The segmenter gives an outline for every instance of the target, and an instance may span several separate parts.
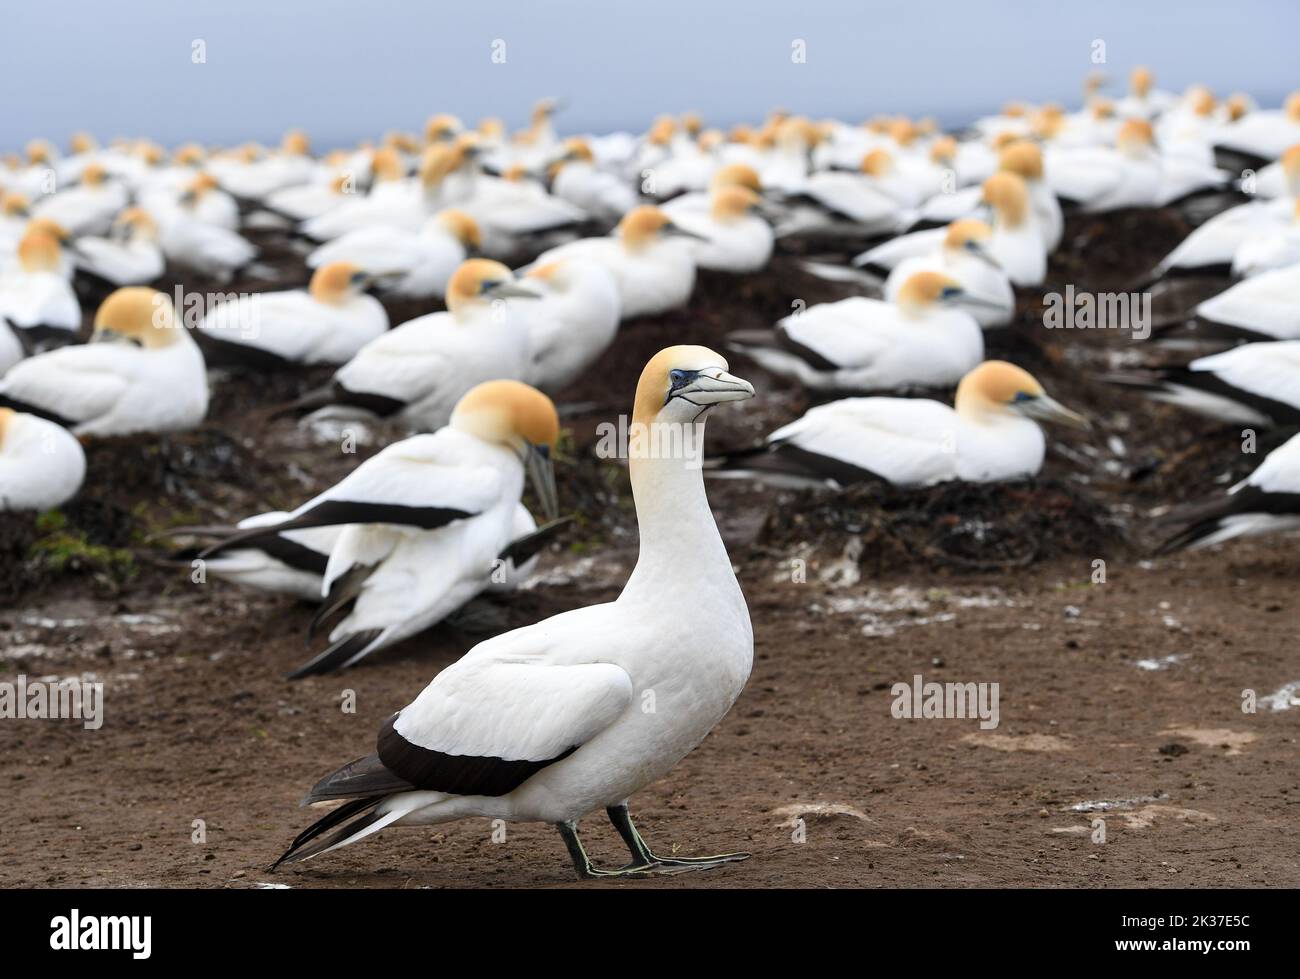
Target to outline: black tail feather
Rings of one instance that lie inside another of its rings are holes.
[[[268,869],[273,872],[283,863],[299,861],[315,855],[340,842],[374,822],[380,817],[371,810],[385,797],[379,794],[371,797],[355,799],[345,803],[322,817],[297,836],[286,851]],[[360,818],[348,823],[324,839],[316,840],[323,834],[359,814]],[[307,846],[313,839],[318,841]]]
[[[323,674],[342,668],[344,664],[380,635],[383,630],[375,629],[351,634],[336,642],[312,659],[287,675],[287,679],[300,679],[304,677]]]

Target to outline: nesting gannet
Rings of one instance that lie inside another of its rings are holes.
[[[452,274],[481,244],[480,227],[471,216],[458,209],[447,209],[430,218],[417,233],[397,227],[377,225],[353,230],[320,246],[307,256],[307,266],[316,268],[332,262],[344,261],[352,263],[375,278],[376,286],[384,293],[400,298],[424,298],[443,295]]]
[[[1186,524],[1183,529],[1160,546],[1159,554],[1184,549],[1199,549],[1242,536],[1250,536],[1292,529],[1300,526],[1300,435],[1296,435],[1269,454],[1250,476],[1230,488],[1225,495],[1202,504],[1180,509],[1169,515],[1169,519]]]
[[[580,208],[595,220],[614,223],[639,203],[634,188],[615,174],[598,168],[589,141],[579,138],[566,140],[564,155],[549,167],[552,192],[556,197]]]
[[[1015,297],[1010,280],[988,251],[992,231],[986,223],[970,219],[962,219],[941,230],[942,237],[932,252],[926,255],[904,259],[891,272],[884,285],[884,296],[887,301],[896,301],[902,287],[915,273],[925,271],[939,272],[957,281],[967,295],[977,300],[968,311],[983,328],[1005,326],[1014,315]]]
[[[84,478],[86,463],[81,443],[70,433],[55,422],[0,406],[0,511],[27,510],[45,510],[60,506],[77,493]]]
[[[16,264],[0,274],[0,333],[17,342],[27,354],[38,350],[47,343],[59,344],[71,340],[81,327],[81,307],[64,271],[64,256],[60,243],[68,240],[66,232],[47,221],[35,222],[18,244]],[[0,373],[9,365],[0,363]],[[12,352],[12,342],[5,345]]]
[[[15,247],[27,229],[30,217],[30,203],[26,195],[13,191],[0,192],[0,256]]]
[[[529,382],[552,395],[562,390],[578,378],[611,344],[618,330],[621,308],[617,281],[606,267],[597,263],[575,258],[535,265],[527,274],[527,280],[540,291],[540,300],[529,305],[527,320],[531,361]]]
[[[1144,66],[1137,66],[1131,71],[1129,79],[1130,93],[1116,107],[1116,112],[1123,118],[1133,118],[1149,119],[1162,113],[1173,105],[1177,97],[1172,93],[1153,88],[1154,77],[1150,70]]]
[[[189,429],[203,420],[208,404],[208,388],[203,358],[189,333],[177,320],[169,297],[144,287],[127,287],[113,292],[97,310],[91,343],[53,350],[21,361],[0,380],[0,404],[46,417],[72,429],[75,434],[103,436]]]
[[[307,289],[247,294],[213,306],[198,324],[201,337],[210,344],[213,362],[275,367],[298,363],[344,363],[388,329],[388,315],[377,299],[364,293],[371,280],[369,274],[350,262],[334,262],[316,269]]]
[[[151,192],[141,195],[141,205],[155,214],[163,214],[174,209],[181,209],[188,217],[233,232],[239,228],[240,222],[238,205],[234,197],[220,188],[218,180],[211,173],[201,172],[189,177],[180,185],[173,187],[161,185]]]
[[[1219,421],[1247,425],[1300,425],[1300,340],[1249,343],[1192,361],[1185,366],[1106,376],[1106,380],[1143,391],[1151,398],[1183,407]]]
[[[774,373],[795,378],[810,389],[832,391],[879,391],[950,386],[983,360],[983,332],[969,310],[985,305],[985,301],[969,296],[956,279],[938,272],[920,271],[911,276],[899,289],[896,302],[857,297],[814,306],[778,321],[775,328],[775,346],[758,342],[744,334],[733,334],[729,345]]]
[[[986,361],[961,379],[954,408],[932,400],[881,397],[844,399],[812,408],[804,416],[770,434],[762,450],[735,454],[713,472],[723,476],[748,476],[790,484],[829,483],[843,486],[868,480],[882,480],[899,486],[924,486],[955,479],[973,482],[994,482],[1029,478],[1041,470],[1045,449],[1044,435],[1035,420],[1055,421],[1077,427],[1088,427],[1085,419],[1051,399],[1026,371],[1004,361]]]
[[[98,164],[90,164],[82,171],[79,185],[43,198],[32,207],[32,216],[47,218],[66,228],[74,236],[103,234],[108,230],[114,217],[128,202],[128,191],[119,183],[109,180],[103,167]]]
[[[1041,285],[1046,275],[1046,248],[1043,235],[1029,206],[1028,190],[1023,179],[1009,171],[999,171],[985,181],[982,190],[982,199],[993,208],[993,231],[986,248],[1016,287],[1031,287]]]
[[[673,220],[676,225],[699,236],[701,240],[693,244],[694,259],[700,268],[741,274],[759,271],[767,265],[773,250],[774,236],[772,228],[766,220],[754,212],[763,203],[759,195],[746,186],[721,186],[714,194],[709,212],[681,211]]]
[[[114,221],[111,234],[109,238],[86,237],[77,241],[73,250],[74,259],[77,269],[101,279],[115,287],[150,284],[164,273],[165,260],[158,242],[158,226],[148,212],[141,208],[133,207],[122,211]]]
[[[861,172],[821,171],[806,178],[795,188],[787,190],[788,212],[777,224],[775,231],[778,238],[822,234],[868,237],[899,232],[912,223],[913,212],[882,182],[890,173],[893,166],[892,158],[885,149],[876,149],[867,154],[861,164]]]
[[[319,409],[322,417],[378,415],[392,417],[412,427],[432,431],[446,424],[456,403],[471,387],[491,379],[526,379],[531,371],[527,312],[520,313],[512,298],[535,300],[538,293],[517,283],[508,267],[486,259],[472,259],[462,264],[448,283],[446,298],[447,311],[429,314],[406,322],[370,342],[336,372],[329,386],[298,401],[291,407]]]
[[[558,437],[558,417],[549,397],[518,381],[494,381],[475,386],[459,400],[447,426],[432,434],[414,436],[386,447],[335,486],[302,505],[282,520],[239,532],[202,553],[203,558],[292,531],[346,524],[331,548],[322,581],[323,602],[311,629],[341,615],[330,635],[328,648],[292,675],[298,677],[344,667],[437,623],[485,589],[502,552],[516,539],[516,514],[526,474],[532,478],[548,517],[556,517],[556,498],[550,455]]]
[[[1293,265],[1251,277],[1200,303],[1195,309],[1196,320],[1210,332],[1256,340],[1279,340],[1300,339],[1300,265]]]
[[[706,214],[712,209],[715,195],[721,188],[735,186],[746,188],[758,195],[763,194],[763,186],[759,175],[753,167],[744,163],[733,162],[719,167],[710,178],[708,190],[691,192],[680,195],[661,205],[661,210],[672,219],[691,212]]]
[[[628,796],[663,775],[698,744],[731,708],[748,678],[754,648],[748,610],[708,505],[699,464],[680,453],[652,451],[655,432],[687,426],[698,432],[704,413],[714,404],[752,397],[753,387],[726,372],[725,360],[703,347],[671,347],[651,358],[638,385],[633,421],[653,434],[635,449],[629,467],[640,529],[641,552],[635,569],[616,602],[578,609],[480,643],[434,679],[417,698],[382,726],[376,753],[352,763],[318,783],[305,801],[349,800],[299,835],[277,863],[303,859],[354,842],[388,826],[431,824],[472,816],[555,823],[580,878],[706,869],[748,856],[740,853],[701,858],[656,855],[638,833],[628,814]],[[577,835],[578,820],[603,806],[633,855],[631,864],[615,871],[594,868]],[[652,693],[656,707],[650,712],[643,705]]]
[[[1240,243],[1232,257],[1231,271],[1234,276],[1247,278],[1300,263],[1300,198],[1296,198],[1291,218],[1285,225],[1257,230],[1248,236]]]
[[[201,273],[221,278],[227,278],[256,257],[258,249],[236,232],[200,217],[196,210],[203,195],[191,196],[188,191],[177,204],[150,210],[159,227],[159,244],[168,260]]]
[[[621,314],[624,319],[658,314],[685,305],[694,287],[696,267],[689,243],[680,239],[698,239],[695,234],[677,227],[663,211],[645,204],[630,211],[619,224],[616,236],[583,239],[565,244],[545,252],[535,261],[538,265],[569,258],[589,260],[604,265],[614,276],[619,285]]]
[[[1251,112],[1221,129],[1216,142],[1218,146],[1266,161],[1275,160],[1290,146],[1300,142],[1300,92],[1292,92],[1280,110],[1263,110]]]

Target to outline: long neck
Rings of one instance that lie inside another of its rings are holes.
[[[637,513],[640,541],[639,560],[624,590],[624,597],[634,597],[644,593],[661,597],[674,591],[691,592],[701,580],[735,580],[731,565],[706,497],[700,460],[704,425],[686,427],[695,443],[688,452],[663,452],[638,454],[634,446],[630,466],[631,482]]]

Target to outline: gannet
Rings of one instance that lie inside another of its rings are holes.
[[[1192,361],[1185,366],[1106,376],[1106,380],[1141,390],[1153,399],[1183,407],[1224,423],[1261,426],[1276,425],[1300,425],[1300,344],[1299,340],[1249,343]]]
[[[74,236],[103,234],[108,230],[114,217],[128,202],[127,190],[119,183],[108,180],[104,168],[98,164],[90,164],[82,171],[79,184],[39,200],[32,207],[32,216],[46,218],[64,227]]]
[[[553,194],[558,198],[578,207],[597,221],[614,222],[638,205],[638,196],[632,186],[613,173],[598,168],[589,141],[573,137],[565,142],[565,153],[548,168]]]
[[[86,463],[81,444],[70,432],[51,421],[0,406],[0,511],[27,510],[47,510],[60,506],[76,494],[84,478]]]
[[[60,227],[42,219],[34,222],[18,244],[16,264],[0,273],[0,331],[19,343],[25,353],[35,352],[45,345],[65,343],[74,338],[81,325],[80,305],[63,269],[65,261],[61,243],[70,240]],[[0,372],[10,365],[0,363]],[[6,345],[12,354],[12,342]]]
[[[699,268],[742,274],[756,272],[767,266],[773,250],[774,234],[768,221],[754,212],[762,203],[760,196],[746,186],[721,186],[714,192],[709,212],[681,211],[674,220],[675,225],[699,236],[700,240],[691,244],[695,260]]]
[[[823,171],[808,176],[797,186],[786,190],[791,209],[777,224],[775,231],[778,238],[815,234],[846,235],[862,237],[897,233],[911,224],[914,212],[907,208],[882,180],[888,178],[893,164],[891,155],[885,149],[876,149],[864,156],[859,173]]]
[[[1287,148],[1300,142],[1300,91],[1290,93],[1281,109],[1252,111],[1219,131],[1217,145],[1226,149],[1246,154],[1265,162],[1277,159]]]
[[[957,281],[967,295],[977,300],[968,310],[982,327],[1002,327],[1010,322],[1015,310],[1015,296],[1010,280],[988,251],[992,231],[986,223],[964,218],[940,230],[941,237],[933,251],[926,255],[903,260],[891,272],[884,285],[884,299],[896,302],[902,286],[916,273],[924,271],[939,272]]]
[[[1289,221],[1279,226],[1257,230],[1246,237],[1238,246],[1232,258],[1231,272],[1236,277],[1247,278],[1300,263],[1300,198],[1296,198]]]
[[[1300,304],[1296,301],[1300,293],[1300,265],[1293,265],[1251,277],[1200,303],[1195,309],[1196,320],[1209,332],[1256,340],[1281,340],[1300,339]]]
[[[932,400],[882,397],[844,399],[812,408],[804,416],[772,433],[760,451],[736,453],[710,472],[723,476],[748,476],[785,484],[828,483],[841,486],[879,479],[900,486],[925,486],[953,479],[986,483],[1032,478],[1042,467],[1046,443],[1036,420],[1060,422],[1075,427],[1088,428],[1087,420],[1050,398],[1028,372],[1004,361],[986,361],[964,377],[957,389],[955,409]]]
[[[485,641],[440,673],[411,704],[384,723],[375,754],[351,763],[318,783],[304,802],[349,799],[301,834],[277,862],[301,860],[359,840],[390,825],[432,824],[473,816],[553,823],[559,830],[579,878],[613,877],[711,868],[748,857],[742,852],[698,859],[654,854],[628,816],[628,796],[666,773],[707,735],[736,701],[751,671],[753,640],[748,610],[707,502],[701,472],[690,454],[653,451],[661,430],[699,429],[710,406],[753,396],[752,385],[727,373],[725,360],[703,347],[670,347],[652,358],[640,377],[633,418],[651,437],[635,442],[630,468],[642,548],[636,567],[617,601],[572,611]],[[633,855],[631,864],[615,871],[594,867],[576,831],[582,816],[603,807]]]
[[[426,219],[439,209],[430,202],[442,170],[427,165],[422,166],[419,177],[413,181],[406,179],[406,168],[396,151],[390,147],[383,147],[373,152],[371,166],[372,181],[368,195],[355,194],[338,206],[303,222],[301,229],[304,234],[317,241],[329,241],[355,229],[374,225],[398,227],[412,231],[418,230]]]
[[[26,196],[15,191],[0,192],[0,256],[13,249],[27,230],[30,218],[30,202]]]
[[[526,474],[531,478],[548,518],[558,516],[551,456],[559,431],[555,407],[546,395],[518,381],[494,381],[475,386],[459,400],[447,426],[432,434],[413,436],[385,448],[336,485],[290,513],[286,519],[236,533],[201,553],[201,558],[293,531],[346,524],[333,544],[322,582],[323,602],[311,630],[340,614],[325,650],[291,675],[296,678],[352,665],[371,652],[391,645],[442,620],[488,587],[495,564],[515,538],[516,514]]]
[[[654,315],[685,305],[694,287],[696,267],[689,243],[680,238],[697,239],[696,235],[677,227],[663,211],[653,206],[643,205],[632,210],[620,221],[616,236],[582,239],[548,250],[538,257],[536,265],[571,258],[589,260],[604,265],[614,276],[619,285],[621,314],[624,319]]]
[[[451,276],[446,293],[447,311],[429,314],[406,322],[370,342],[335,373],[330,385],[303,398],[290,407],[320,409],[318,417],[387,416],[420,430],[433,431],[446,424],[456,403],[471,387],[491,379],[526,379],[531,369],[526,309],[521,313],[512,299],[536,300],[537,292],[518,283],[505,265],[485,259],[469,259]]]
[[[150,284],[164,273],[165,262],[158,240],[158,226],[148,212],[141,208],[133,207],[123,210],[114,221],[111,234],[108,238],[84,237],[76,242],[73,251],[74,259],[77,269],[101,279],[115,287]]]
[[[1250,476],[1230,488],[1225,495],[1202,504],[1180,509],[1169,515],[1169,519],[1185,523],[1184,528],[1159,546],[1158,554],[1184,549],[1199,549],[1242,536],[1250,536],[1292,529],[1300,525],[1300,435],[1296,435],[1269,454]]]
[[[527,321],[531,362],[528,381],[545,392],[555,395],[576,380],[611,344],[617,332],[620,318],[620,300],[617,282],[606,266],[577,258],[536,265],[527,272],[527,281],[540,291],[539,301],[529,304]]]
[[[1046,248],[1043,235],[1029,205],[1028,189],[1023,179],[1009,171],[999,171],[985,181],[982,190],[982,199],[993,208],[993,231],[986,248],[1015,286],[1028,288],[1041,285],[1046,275]]]
[[[52,350],[17,363],[0,381],[0,404],[46,417],[70,428],[77,435],[105,436],[189,429],[204,418],[208,401],[208,386],[203,358],[187,330],[177,320],[169,297],[146,287],[127,287],[113,292],[97,309],[91,343]]]
[[[364,293],[372,277],[351,262],[334,262],[320,267],[313,273],[308,289],[246,294],[215,305],[198,324],[200,335],[209,345],[213,362],[278,367],[290,364],[345,363],[363,347],[388,331],[388,315],[377,299]]]
[[[187,177],[184,182],[174,186],[169,183],[157,183],[152,190],[140,195],[140,205],[164,221],[170,212],[178,210],[189,217],[231,232],[236,231],[240,225],[238,204],[232,196],[220,188],[219,182],[211,173],[199,172]]]
[[[1123,118],[1133,118],[1149,119],[1163,112],[1172,106],[1177,98],[1174,94],[1153,88],[1154,78],[1150,70],[1144,66],[1137,66],[1129,73],[1130,93],[1116,107],[1117,113]]]
[[[983,332],[970,311],[986,303],[969,295],[955,278],[932,271],[916,272],[900,287],[896,303],[859,297],[814,306],[780,320],[775,327],[775,344],[758,342],[744,333],[732,334],[729,345],[774,373],[795,378],[810,389],[826,391],[885,391],[952,386],[984,358]]]
[[[197,210],[209,189],[183,193],[178,203],[149,209],[159,226],[159,244],[168,260],[201,273],[224,279],[231,277],[235,271],[251,262],[257,256],[257,249],[237,232],[201,217]]]
[[[715,193],[725,187],[737,186],[745,188],[761,196],[764,190],[759,175],[753,167],[744,163],[729,163],[718,168],[711,177],[707,191],[689,192],[678,196],[661,205],[661,210],[674,220],[680,215],[691,213],[708,214],[713,205]]]
[[[331,262],[348,261],[373,276],[380,291],[398,298],[424,298],[443,295],[453,272],[481,246],[480,230],[476,221],[461,209],[447,209],[428,219],[417,233],[397,227],[377,225],[356,229],[318,247],[307,258],[307,266],[315,269]]]

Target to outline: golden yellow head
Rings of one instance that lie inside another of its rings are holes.
[[[1204,86],[1194,85],[1186,95],[1186,100],[1193,113],[1202,117],[1209,117],[1218,105],[1212,92]]]
[[[694,137],[698,136],[703,127],[702,118],[698,112],[689,111],[682,114],[680,120],[682,128],[689,136]]]
[[[375,182],[389,182],[399,180],[405,175],[404,167],[398,151],[391,147],[385,146],[373,151],[371,162],[371,171]]]
[[[73,154],[83,154],[92,152],[98,148],[98,144],[95,138],[90,134],[83,131],[75,134],[71,137],[70,144],[70,149]]]
[[[84,185],[90,187],[99,187],[104,184],[107,178],[107,173],[103,166],[97,163],[90,163],[83,168],[80,177],[80,182]]]
[[[1090,114],[1094,120],[1102,121],[1114,118],[1116,109],[1113,101],[1104,98],[1100,98],[1093,101],[1090,107]]]
[[[60,246],[69,246],[72,242],[72,234],[62,225],[49,217],[36,217],[29,221],[24,230],[28,232],[34,231],[48,235],[56,241]]]
[[[358,292],[367,280],[366,274],[357,264],[345,261],[338,261],[321,266],[313,273],[309,286],[309,293],[318,302],[330,305],[339,305]]]
[[[566,140],[563,145],[564,155],[567,159],[589,163],[594,163],[594,155],[587,140],[580,137],[573,137]]]
[[[945,236],[944,247],[948,249],[960,250],[970,248],[972,244],[981,245],[990,239],[992,232],[990,226],[985,222],[975,219],[966,218],[957,220],[949,224]]]
[[[982,200],[993,208],[999,222],[1010,228],[1018,227],[1024,222],[1028,214],[1029,204],[1028,191],[1024,180],[1017,174],[1007,171],[999,171],[986,180],[982,188]]]
[[[916,315],[931,309],[944,298],[962,292],[960,283],[948,275],[932,271],[922,271],[915,273],[903,282],[899,289],[896,302],[902,311],[909,315]]]
[[[288,155],[301,156],[308,156],[311,152],[311,144],[310,139],[306,132],[300,129],[292,129],[283,136],[281,143],[281,150]]]
[[[739,163],[732,163],[719,168],[714,174],[710,181],[710,188],[714,190],[724,186],[734,185],[746,187],[756,193],[762,193],[761,180],[756,170],[747,164]]]
[[[140,207],[129,207],[121,212],[114,220],[114,226],[127,232],[131,237],[147,240],[156,240],[159,230],[156,222],[149,212]]]
[[[1043,158],[1041,149],[1033,142],[1023,140],[1010,144],[1002,150],[999,156],[999,169],[1017,174],[1027,181],[1041,180],[1043,176]]]
[[[201,165],[205,158],[205,153],[202,147],[195,143],[187,143],[178,148],[173,155],[173,162],[180,166],[196,167]]]
[[[491,302],[493,291],[513,281],[514,276],[510,269],[502,263],[482,258],[474,258],[463,262],[451,276],[445,294],[445,303],[449,311],[456,312],[480,307]]]
[[[1250,111],[1251,105],[1251,100],[1245,94],[1239,93],[1235,93],[1226,100],[1225,105],[1228,119],[1235,122],[1243,117]]]
[[[716,220],[726,223],[740,219],[761,203],[760,196],[747,187],[736,185],[720,187],[713,193],[711,213]]]
[[[0,407],[0,449],[3,448],[10,426],[14,419],[16,413],[13,409],[6,407]]]
[[[662,229],[671,223],[669,217],[660,209],[651,205],[642,205],[631,210],[623,217],[618,226],[618,232],[625,247],[632,249],[640,248],[658,239]]]
[[[544,447],[552,451],[558,440],[560,428],[557,410],[549,397],[531,386],[515,380],[496,380],[480,384],[469,390],[455,406],[450,421],[451,426],[490,443],[517,450],[526,446]]]
[[[476,220],[466,212],[454,208],[441,211],[437,216],[440,225],[456,238],[467,250],[475,251],[481,248],[481,233],[480,228]]]
[[[1154,134],[1152,126],[1148,121],[1134,118],[1124,122],[1120,129],[1116,139],[1116,145],[1123,152],[1134,154],[1141,154],[1154,146]]]
[[[918,137],[919,132],[916,126],[908,119],[900,117],[891,123],[889,131],[890,136],[900,147],[910,147]]]
[[[5,217],[14,218],[23,218],[29,213],[30,203],[26,196],[17,192],[7,192],[0,199],[0,209]]]
[[[1300,181],[1300,144],[1296,144],[1284,151],[1280,159],[1280,165],[1288,182],[1293,184]]]
[[[94,323],[95,338],[121,337],[132,341],[147,349],[163,348],[177,341],[185,328],[176,321],[174,308],[167,294],[145,287],[120,288],[107,297],[96,312]]]
[[[426,143],[436,143],[451,140],[464,129],[460,119],[451,114],[441,113],[433,116],[425,123],[424,134]]]
[[[1145,99],[1150,91],[1153,83],[1153,76],[1149,69],[1143,66],[1138,66],[1133,69],[1130,75],[1130,87],[1133,94],[1139,98]]]
[[[935,140],[930,149],[930,161],[939,166],[946,166],[952,163],[956,155],[958,148],[957,142],[953,137],[945,135]]]
[[[874,177],[881,177],[887,174],[892,169],[893,163],[891,155],[885,150],[881,148],[870,150],[862,159],[860,168],[862,172]]]
[[[661,116],[654,121],[647,135],[647,139],[652,145],[665,146],[670,143],[676,130],[676,123],[671,117]]]
[[[965,375],[959,384],[956,395],[956,407],[959,412],[966,413],[972,409],[980,411],[1007,406],[1015,402],[1017,398],[1040,397],[1044,392],[1040,383],[1028,372],[1006,361],[989,360],[983,362]]]
[[[676,345],[661,350],[650,359],[641,373],[636,390],[633,415],[634,424],[651,425],[669,404],[678,404],[687,408],[687,414],[695,418],[712,404],[746,399],[753,396],[755,390],[749,383],[728,373],[728,363],[721,355],[706,347],[694,345]]]
[[[499,141],[505,137],[506,129],[504,121],[498,117],[486,117],[478,123],[477,132],[485,141]]]
[[[59,269],[61,256],[60,238],[41,227],[35,226],[38,222],[31,222],[17,245],[17,258],[22,269],[29,274],[46,273],[54,273]]]
[[[1284,104],[1284,111],[1289,120],[1293,122],[1300,123],[1300,91],[1290,93]]]
[[[49,164],[55,156],[55,149],[47,140],[37,139],[28,142],[25,148],[27,159],[30,165],[38,165]]]

